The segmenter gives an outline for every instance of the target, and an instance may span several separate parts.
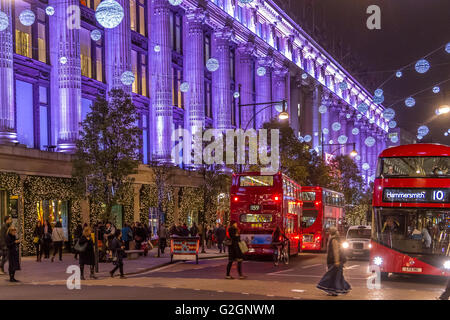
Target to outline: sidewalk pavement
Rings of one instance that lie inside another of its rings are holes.
[[[16,273],[16,278],[22,282],[29,283],[47,281],[53,281],[57,282],[62,280],[66,280],[69,276],[66,272],[68,266],[73,265],[79,266],[78,261],[74,259],[74,254],[70,253],[65,253],[61,262],[56,255],[53,264],[50,259],[42,259],[42,262],[36,262],[36,256],[22,257],[21,262],[21,270]],[[138,274],[170,264],[170,248],[166,248],[165,253],[158,258],[157,255],[157,248],[153,248],[146,257],[141,256],[137,259],[129,260],[124,258],[124,271],[125,275],[129,275]],[[206,249],[206,253],[199,253],[199,259],[207,259],[222,258],[228,255],[218,253],[218,249]],[[112,263],[99,263],[99,273],[95,273],[99,278],[110,277],[109,272],[114,267]],[[85,277],[89,280],[89,267],[85,266]],[[10,279],[6,273],[4,276],[0,275],[0,279]],[[5,270],[7,274],[8,264],[5,264]],[[174,259],[174,263],[179,261]],[[118,270],[115,275],[118,276]]]

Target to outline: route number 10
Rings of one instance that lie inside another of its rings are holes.
[[[444,198],[444,192],[442,191],[433,191],[433,200],[435,200],[442,201]]]

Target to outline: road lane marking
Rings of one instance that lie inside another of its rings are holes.
[[[267,275],[276,275],[286,272],[295,270],[292,268],[290,269],[288,269],[275,272],[271,273],[267,273]]]
[[[322,266],[322,264],[315,264],[311,265],[303,266],[302,269],[312,268],[313,267]]]
[[[269,295],[266,296],[270,297],[274,297],[274,295],[267,294]]]
[[[281,276],[297,277],[301,277],[318,278],[322,278],[323,276],[314,275],[310,275],[292,274],[268,274],[266,275]],[[353,277],[348,277],[348,279],[359,280],[366,280],[370,278],[370,277],[363,278]]]
[[[250,293],[242,292],[242,294],[246,295],[250,295],[248,294]]]
[[[353,265],[351,266],[343,268],[346,270],[351,270],[356,268],[360,266],[361,265]]]
[[[297,289],[293,289],[290,291],[294,292],[298,292],[301,293],[305,292],[305,290]]]

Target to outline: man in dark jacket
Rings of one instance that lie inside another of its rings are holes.
[[[221,225],[220,225],[216,228],[215,233],[215,237],[217,240],[218,245],[219,253],[225,252],[225,249],[223,245],[223,241],[225,240],[226,236],[226,232],[225,228]]]
[[[7,246],[6,242],[7,232],[12,223],[12,219],[11,216],[5,216],[3,225],[0,229],[0,274],[4,274],[4,266],[6,262],[8,259],[8,253]]]

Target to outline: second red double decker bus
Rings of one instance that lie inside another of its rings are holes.
[[[417,274],[435,275],[439,276],[450,275],[450,147],[436,144],[415,144],[388,148],[379,155],[376,180],[374,185],[373,204],[371,262],[379,267],[383,279],[390,273]]]
[[[245,173],[233,174],[231,187],[230,191],[231,203],[230,209],[231,213],[231,220],[237,221],[241,234],[241,240],[247,241],[249,248],[248,255],[266,255],[273,254],[272,241],[272,233],[278,225],[289,239],[289,251],[291,255],[298,253],[300,249],[299,226],[301,219],[301,189],[299,185],[280,172],[273,175],[264,175],[254,172],[252,173]]]
[[[342,193],[337,192],[317,186],[302,186],[302,198],[303,202],[302,211],[301,236],[302,240],[302,251],[322,251],[326,250],[327,244],[327,229],[332,226],[337,227],[340,233],[344,234],[344,220],[345,214],[344,207],[345,201]]]

